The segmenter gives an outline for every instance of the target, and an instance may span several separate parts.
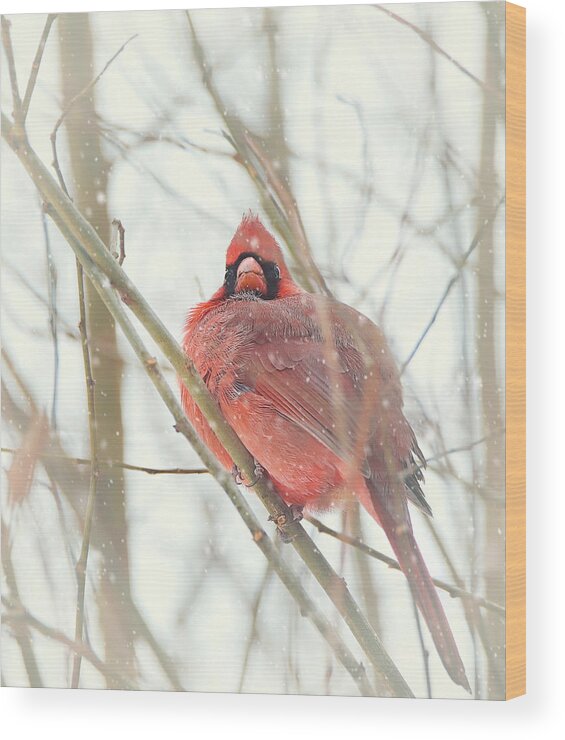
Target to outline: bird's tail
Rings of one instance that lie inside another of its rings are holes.
[[[435,587],[414,536],[407,508],[404,501],[394,514],[382,503],[378,494],[373,494],[366,488],[359,497],[363,505],[384,529],[402,570],[407,579],[416,602],[424,618],[444,667],[453,681],[471,694],[470,687],[456,643]]]

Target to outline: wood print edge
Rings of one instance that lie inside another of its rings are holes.
[[[516,5],[506,2],[506,342],[506,606],[506,699],[511,699],[526,693],[526,412],[526,249],[525,236],[526,180],[526,10]]]

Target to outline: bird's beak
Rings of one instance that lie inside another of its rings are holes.
[[[267,285],[263,270],[259,263],[252,257],[246,257],[239,265],[237,272],[235,292],[239,293],[244,292],[254,292],[264,296],[267,292]]]

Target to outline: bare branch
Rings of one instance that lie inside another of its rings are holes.
[[[441,47],[437,43],[430,35],[414,24],[390,10],[390,9],[379,4],[372,6],[376,9],[381,11],[397,22],[409,28],[431,47],[433,50],[452,64],[460,71],[479,86],[484,91],[499,93],[477,77]]]
[[[276,196],[283,212],[289,229],[293,237],[294,250],[293,255],[301,264],[305,274],[312,277],[318,290],[327,295],[332,295],[312,256],[311,249],[304,228],[298,206],[287,185],[281,178],[256,139],[244,131],[243,136],[250,150],[261,164],[264,172],[264,179],[268,187]]]
[[[88,337],[83,268],[77,257],[76,262],[76,268],[80,315],[79,328],[81,339],[87,401],[90,453],[91,459],[89,489],[85,514],[81,551],[76,565],[77,587],[77,594],[75,620],[75,642],[83,643],[85,600],[86,576],[87,569],[98,476],[99,476],[97,430],[95,400],[95,384],[93,378]],[[78,688],[80,678],[81,660],[81,652],[75,652],[72,671],[71,688]]]
[[[61,230],[63,235],[84,261],[83,265],[105,304],[121,327],[147,373],[175,419],[175,428],[186,437],[224,489],[240,514],[252,535],[254,541],[272,564],[275,570],[300,607],[301,613],[310,618],[320,633],[332,648],[338,658],[357,684],[362,695],[375,695],[366,675],[364,667],[356,661],[337,633],[317,608],[294,574],[289,570],[230,477],[220,468],[219,464],[199,439],[189,423],[176,397],[164,378],[155,359],[146,350],[136,330],[126,314],[121,303],[112,290],[108,290],[106,277],[89,259],[71,233],[67,231],[63,221],[59,222],[56,213],[52,212],[52,216]]]
[[[57,297],[57,272],[51,249],[48,226],[45,214],[41,211],[41,218],[45,244],[46,256],[47,280],[47,292],[48,298],[47,303],[49,315],[49,326],[53,347],[53,385],[51,411],[51,425],[55,431],[57,428],[57,406],[59,374],[59,351]]]
[[[229,112],[213,79],[213,71],[208,61],[189,12],[185,11],[192,38],[194,54],[202,72],[203,83],[212,98],[217,111],[228,128],[230,134],[223,133],[237,153],[236,159],[246,170],[261,197],[263,205],[271,220],[283,237],[291,254],[298,266],[297,278],[307,290],[317,290],[329,295],[329,290],[313,259],[297,205],[287,185],[279,176],[258,142],[244,126],[238,117]]]
[[[127,470],[143,472],[152,475],[192,475],[209,474],[209,470],[205,468],[156,468],[141,466],[110,460],[98,461],[98,468],[107,467],[116,467]],[[62,454],[44,453],[39,456],[40,458],[61,459],[80,465],[91,465],[92,461],[87,458],[72,457]],[[14,454],[18,451],[9,447],[2,447],[0,451],[8,453]]]
[[[424,636],[422,628],[420,615],[416,600],[413,595],[411,599],[412,603],[414,616],[417,628],[417,632],[423,660],[427,691],[427,696],[430,700],[432,697],[432,690],[430,670],[429,659],[430,655],[425,643]]]
[[[369,546],[362,541],[345,533],[339,532],[329,527],[313,516],[305,514],[303,518],[313,524],[320,533],[325,534],[354,547],[360,550],[371,557],[384,563],[390,568],[401,572],[401,568],[396,560],[380,552]],[[505,608],[482,597],[473,594],[458,586],[453,585],[436,578],[432,578],[433,583],[440,589],[445,591],[450,594],[453,598],[457,597],[471,601],[477,605],[501,615],[505,615]]]
[[[414,357],[432,327],[435,323],[443,306],[445,303],[452,289],[459,279],[462,271],[469,258],[480,242],[483,235],[488,225],[493,221],[500,206],[504,201],[504,195],[496,205],[490,218],[486,220],[481,225],[467,250],[460,261],[458,269],[448,282],[438,303],[430,319],[409,355],[402,365],[400,371],[401,376]]]
[[[58,158],[57,147],[57,133],[65,118],[76,103],[94,87],[113,62],[122,52],[131,41],[137,37],[136,33],[128,39],[106,63],[104,67],[98,75],[92,80],[67,103],[56,122],[50,137],[52,147],[53,159],[53,165],[61,187],[67,196],[70,197],[63,178]]]
[[[183,691],[185,690],[181,682],[173,661],[159,643],[140,611],[133,601],[131,605],[136,615],[141,634],[154,654],[175,691]]]
[[[21,629],[15,631],[15,638],[21,653],[28,678],[30,686],[40,688],[44,686],[42,681],[29,632],[25,626]],[[10,536],[8,528],[2,518],[1,523],[0,539],[2,564],[6,580],[10,601],[20,602],[20,598],[15,571],[12,561],[11,555]]]
[[[114,671],[109,669],[106,665],[94,652],[91,648],[69,638],[62,632],[43,623],[29,612],[20,604],[15,605],[2,596],[2,603],[8,611],[2,615],[2,620],[16,626],[23,624],[31,627],[45,636],[68,647],[74,654],[78,654],[87,661],[106,678],[113,679]],[[132,690],[136,688],[124,677],[120,678],[123,689]]]
[[[494,624],[491,620],[484,620],[479,608],[479,605],[470,600],[463,599],[462,603],[467,623],[472,634],[476,628],[476,630],[485,652],[490,663],[492,656],[493,650],[490,643],[487,627],[487,623]],[[462,584],[463,582],[443,541],[437,532],[432,520],[427,517],[423,519],[440,551],[455,583]],[[498,667],[494,668],[496,675],[496,680],[501,681],[501,676]],[[499,622],[504,626],[504,617]]]
[[[109,252],[92,226],[80,213],[58,186],[27,140],[14,136],[14,130],[6,116],[2,114],[2,135],[17,155],[47,204],[49,213],[91,277],[96,270],[104,276],[97,281],[100,295],[121,325],[131,343],[140,341],[115,295],[109,288],[108,281],[120,292],[123,301],[127,304],[168,358],[198,405],[210,422],[218,438],[238,468],[249,481],[254,479],[255,461],[225,419],[194,366],[184,354],[169,331],[152,310],[138,290]],[[277,525],[287,533],[294,547],[338,610],[354,636],[377,670],[379,692],[384,695],[412,696],[412,692],[354,599],[345,582],[339,578],[328,562],[267,480],[259,479],[253,489]],[[177,423],[177,429],[184,429],[191,442],[207,466],[231,497],[232,489],[226,483],[226,474],[192,430],[182,415]],[[152,379],[163,377],[157,366],[157,360],[141,352],[144,367]],[[161,389],[171,404],[169,408],[180,409],[179,403],[166,383],[167,390]],[[260,544],[265,537],[262,530],[257,532]]]
[[[57,17],[57,14],[48,14],[46,21],[32,65],[22,104],[22,124],[24,124],[26,119],[34,90],[39,70],[42,60],[45,46],[53,23]]]
[[[60,188],[25,138],[18,137],[6,116],[2,114],[2,134],[18,157],[48,205],[49,213],[85,267],[92,274],[92,267],[98,268],[104,275],[100,291],[104,301],[112,301],[115,297],[107,283],[108,279],[166,355],[202,411],[210,421],[219,439],[241,472],[251,481],[254,476],[254,460],[226,421],[195,368],[182,351],[173,337],[111,255],[90,223],[86,221]],[[344,619],[352,633],[377,670],[380,681],[378,689],[382,695],[413,696],[411,691],[374,631],[357,605],[345,583],[338,576],[299,523],[295,521],[289,509],[266,480],[260,479],[253,488],[278,526],[285,529],[295,548]],[[190,425],[191,443],[220,482],[225,483],[226,474],[195,436]],[[152,378],[157,364],[156,359],[146,356],[144,366]],[[114,313],[124,329],[124,318],[112,302]],[[178,402],[169,389],[171,401]],[[264,533],[259,533],[259,540],[264,539]]]
[[[249,632],[246,643],[246,647],[238,687],[238,693],[242,692],[253,646],[258,635],[257,627],[259,614],[259,608],[267,587],[272,575],[273,571],[271,564],[267,562],[267,567],[257,590],[252,607],[252,618]]]
[[[13,113],[14,121],[21,126],[22,124],[22,106],[18,83],[10,31],[11,25],[10,21],[3,15],[1,17],[1,30],[2,40],[7,58],[13,106]]]
[[[433,455],[425,459],[425,461],[417,464],[416,463],[403,470],[399,477],[404,480],[420,470],[424,470],[431,463],[448,458],[453,454],[470,451],[489,440],[494,435],[486,435],[466,445],[461,446],[448,449]],[[506,430],[502,429],[498,432],[501,434]],[[434,467],[429,468],[434,470]]]

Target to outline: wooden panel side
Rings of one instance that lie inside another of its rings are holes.
[[[526,16],[524,8],[506,2],[506,428],[507,432],[506,451],[506,698],[510,699],[526,693],[526,431],[526,246],[525,242],[526,212]]]

